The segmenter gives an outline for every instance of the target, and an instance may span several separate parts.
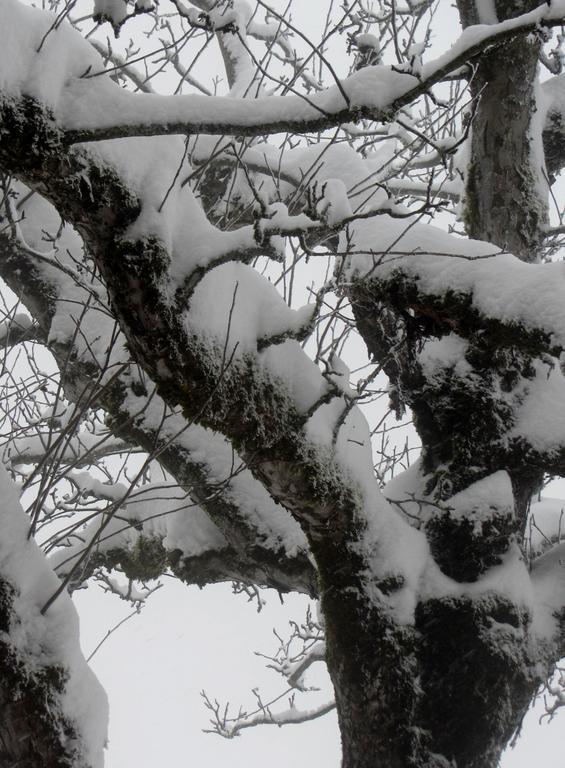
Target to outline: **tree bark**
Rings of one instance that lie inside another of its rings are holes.
[[[525,261],[538,261],[548,218],[547,207],[548,183],[541,143],[542,117],[536,99],[538,58],[541,47],[540,36],[517,37],[481,55],[475,62],[469,88],[475,104],[472,122],[470,156],[466,172],[466,197],[464,211],[465,226],[469,236],[496,244]],[[499,22],[540,6],[539,0],[498,0],[495,4]],[[482,22],[478,9],[482,6],[474,0],[458,0],[457,4],[464,27]]]
[[[348,291],[358,328],[373,359],[383,365],[391,382],[391,403],[399,414],[409,405],[423,445],[421,497],[448,503],[451,496],[501,468],[511,476],[515,509],[498,509],[493,499],[491,518],[478,526],[472,522],[472,511],[458,518],[446,511],[430,512],[425,528],[436,562],[444,573],[459,582],[474,582],[504,557],[524,528],[531,495],[538,488],[544,471],[524,453],[510,454],[501,439],[504,428],[512,423],[511,394],[523,378],[533,376],[530,365],[543,350],[519,351],[500,334],[472,328],[474,321],[451,310],[428,305],[411,289],[374,280],[350,285]],[[365,691],[365,704],[350,707],[355,694],[344,695],[344,766],[414,765],[438,768],[496,768],[505,745],[518,728],[540,681],[540,652],[532,638],[531,615],[502,595],[494,594],[487,597],[438,597],[417,605],[416,634],[407,639],[396,632],[393,652],[378,654],[387,660],[387,674],[396,677],[390,686],[380,681],[382,670],[375,668],[365,677],[380,684],[373,691],[349,670],[350,688]],[[543,158],[533,136],[542,134],[536,101],[536,77],[540,39],[516,38],[477,57],[470,87],[475,102],[466,179],[464,219],[468,236],[494,243],[529,262],[539,259],[547,219],[546,186]],[[452,369],[429,381],[416,360],[425,341],[457,332],[469,343],[465,359],[471,370],[460,380]],[[539,2],[496,2],[499,21],[529,10]],[[481,22],[474,0],[457,0],[464,26]],[[375,718],[364,719],[363,710],[376,712]],[[371,692],[379,702],[371,705]]]

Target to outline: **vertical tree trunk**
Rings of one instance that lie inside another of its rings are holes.
[[[536,261],[539,257],[543,229],[547,222],[547,183],[543,157],[541,117],[536,104],[536,74],[541,43],[540,37],[531,36],[515,38],[506,44],[480,56],[470,83],[470,88],[475,104],[471,136],[470,159],[467,169],[464,220],[469,236],[494,243],[525,261]],[[499,21],[527,12],[540,4],[537,0],[498,0],[495,4]],[[483,4],[474,0],[457,0],[463,26],[480,23],[482,19],[477,9]]]
[[[539,681],[536,657],[528,642],[529,616],[500,595],[492,594],[483,600],[467,597],[430,599],[417,606],[415,627],[402,627],[385,618],[387,609],[369,608],[356,588],[337,591],[333,589],[323,595],[328,651],[327,661],[334,685],[342,740],[343,768],[404,768],[409,765],[421,768],[495,768],[506,745],[523,718]]]
[[[422,768],[495,768],[509,740],[520,724],[540,680],[540,656],[531,639],[531,618],[527,610],[495,591],[483,596],[441,596],[421,601],[417,608],[415,631],[362,620],[363,612],[339,621],[357,629],[331,633],[332,613],[328,606],[329,664],[336,690],[344,753],[344,768],[415,766]],[[424,341],[453,333],[453,323],[385,287],[360,283],[348,288],[356,322],[372,356],[383,364],[392,382],[393,405],[410,405],[423,445],[423,495],[443,502],[500,469],[509,472],[513,490],[507,506],[492,499],[490,518],[477,525],[471,509],[457,517],[447,512],[430,513],[426,531],[436,562],[445,575],[462,584],[475,582],[507,553],[524,526],[530,496],[541,480],[541,471],[522,458],[505,454],[500,434],[513,421],[512,394],[519,382],[530,376],[531,359],[503,339],[486,339],[483,333],[467,333],[468,350],[465,357],[473,373],[459,379],[451,369],[444,378],[426,379],[416,359]],[[547,214],[540,122],[535,99],[539,39],[517,38],[479,58],[470,87],[475,103],[466,180],[465,223],[469,236],[494,243],[526,261],[538,261]],[[499,21],[539,5],[533,0],[495,3]],[[457,0],[463,26],[479,22],[480,1]]]

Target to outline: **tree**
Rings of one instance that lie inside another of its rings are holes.
[[[324,657],[333,683],[345,767],[494,768],[538,689],[564,653],[565,582],[559,503],[534,503],[546,480],[565,473],[564,298],[559,222],[550,226],[549,198],[565,157],[563,80],[559,36],[555,48],[550,30],[565,23],[565,2],[456,0],[462,29],[444,54],[430,54],[434,16],[446,5],[428,0],[330,5],[322,38],[313,43],[278,6],[197,0],[48,2],[39,10],[17,0],[3,0],[0,10],[0,170],[2,174],[1,276],[17,299],[4,320],[4,462],[20,486],[27,516],[6,470],[0,544],[0,764],[34,766],[100,766],[104,738],[105,702],[78,649],[76,621],[68,592],[96,576],[112,591],[123,590],[109,572],[117,568],[130,580],[123,596],[139,602],[139,587],[168,571],[190,585],[232,580],[248,591],[264,585],[318,597],[321,619],[307,623],[307,643],[298,663],[278,655],[279,669],[298,690],[309,663]],[[393,414],[412,419],[422,445],[418,461],[390,448],[391,425],[370,431],[360,409],[381,395],[383,374]],[[224,82],[200,82],[197,59],[216,44],[223,58]],[[371,361],[355,376],[343,360],[360,336]],[[377,472],[371,454],[371,434],[383,439]],[[130,476],[117,469],[108,457],[127,456]],[[249,721],[224,722],[219,711],[217,727],[231,732]],[[293,307],[314,275],[308,304]],[[348,58],[334,67],[329,60],[340,47]],[[19,355],[27,373],[20,381],[13,372]],[[279,717],[300,719],[296,708]],[[564,698],[558,687],[552,712]],[[540,64],[551,73],[541,84]]]

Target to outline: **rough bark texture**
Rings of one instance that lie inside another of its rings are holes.
[[[369,281],[351,286],[349,293],[357,323],[371,354],[383,364],[392,382],[396,407],[410,406],[423,444],[422,462],[425,479],[420,496],[437,503],[437,509],[427,507],[425,528],[435,560],[444,573],[459,582],[474,582],[490,567],[500,564],[511,543],[524,527],[531,488],[540,479],[540,471],[523,462],[524,454],[509,452],[503,433],[510,427],[512,382],[504,388],[500,385],[515,371],[516,382],[529,365],[528,355],[511,353],[484,332],[470,333],[467,361],[473,365],[473,373],[461,380],[449,368],[443,377],[427,381],[417,363],[416,352],[426,339],[447,332],[407,314],[411,303],[401,304],[389,301],[393,293]],[[393,765],[407,765],[409,753],[417,766],[447,766],[453,764],[460,768],[494,768],[508,739],[517,728],[540,681],[537,652],[529,641],[530,617],[501,596],[493,594],[483,599],[437,599],[420,603],[417,610],[416,635],[409,643],[395,635],[396,674],[412,665],[417,672],[407,672],[405,682],[417,673],[418,685],[412,686],[406,729],[407,748]],[[501,468],[507,470],[514,482],[515,509],[498,509],[493,501],[491,516],[477,525],[471,516],[453,515],[448,509],[450,497]],[[386,695],[378,688],[382,709],[393,704],[397,726],[408,704],[398,705],[391,689],[403,689],[397,680]],[[413,729],[418,727],[419,740],[415,744]],[[389,351],[395,342],[396,354],[391,358]],[[506,393],[499,402],[496,393]]]
[[[540,146],[536,146],[534,137],[541,127],[536,98],[535,78],[541,44],[539,36],[516,37],[504,45],[482,55],[475,62],[470,88],[477,105],[472,122],[472,138],[466,179],[465,224],[469,235],[498,245],[526,261],[536,261],[543,238],[543,229],[547,222],[547,192],[541,197],[538,190],[544,186],[545,168]],[[527,12],[540,4],[537,0],[496,0],[496,8],[499,21]],[[477,6],[474,0],[457,0],[464,27],[478,22]]]
[[[460,582],[473,582],[504,556],[516,535],[523,532],[531,495],[539,486],[546,465],[542,456],[537,462],[525,445],[510,447],[503,434],[512,426],[512,399],[520,381],[534,376],[532,362],[545,352],[542,338],[517,348],[515,334],[485,323],[462,296],[449,297],[440,304],[422,296],[407,281],[386,285],[376,280],[349,286],[348,291],[358,328],[373,358],[384,366],[391,382],[391,402],[399,414],[409,405],[423,445],[423,470],[427,479],[421,495],[441,502],[501,468],[509,473],[513,483],[514,511],[496,510],[480,525],[440,509],[427,515],[426,530],[436,561],[445,574]],[[531,616],[496,594],[484,599],[437,599],[419,604],[417,611],[417,638],[407,642],[396,636],[397,661],[389,657],[388,670],[395,668],[398,701],[384,685],[377,689],[381,710],[393,704],[399,741],[404,742],[398,759],[381,734],[357,733],[353,720],[364,721],[361,706],[346,722],[362,752],[344,742],[345,753],[351,749],[350,766],[379,764],[376,751],[365,761],[371,743],[383,742],[383,764],[471,768],[495,768],[506,743],[519,726],[539,682],[538,652],[529,640]],[[528,262],[537,260],[547,218],[546,198],[539,196],[543,169],[531,161],[544,162],[535,154],[532,137],[536,129],[535,79],[540,40],[517,38],[478,57],[470,87],[476,102],[466,180],[465,223],[469,236],[498,244]],[[460,380],[451,369],[443,377],[427,381],[416,359],[425,341],[454,332],[460,334],[470,344],[465,358],[473,371]],[[538,2],[496,2],[499,21],[538,6]],[[458,0],[463,26],[479,22],[473,0]],[[418,690],[400,682],[402,668],[410,679],[410,665],[418,674]],[[406,722],[418,730],[420,742],[416,745],[413,731],[401,729],[402,716],[409,712]],[[372,670],[372,679],[379,679],[379,671]]]
[[[433,600],[419,605],[417,626],[423,637],[420,652],[421,685],[425,693],[422,700],[423,725],[431,734],[435,751],[450,760],[459,768],[497,768],[503,749],[521,723],[539,682],[538,673],[535,669],[535,649],[528,649],[529,617],[506,600],[493,596],[486,599]],[[437,766],[445,764],[438,760]]]

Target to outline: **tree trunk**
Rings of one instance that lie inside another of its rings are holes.
[[[343,768],[403,768],[408,765],[423,768],[495,768],[507,743],[519,726],[540,681],[537,655],[529,646],[529,615],[501,596],[493,595],[480,599],[465,597],[431,599],[417,606],[415,627],[400,627],[385,619],[375,607],[372,611],[350,590],[339,595],[323,596],[327,633],[328,665],[335,688],[343,751]]]
[[[495,768],[506,745],[518,728],[541,679],[544,661],[531,639],[531,616],[521,607],[496,592],[481,596],[442,596],[418,603],[415,632],[372,622],[367,637],[361,632],[363,608],[356,618],[343,619],[350,631],[337,630],[329,664],[336,692],[344,752],[344,768],[415,766],[422,768]],[[409,405],[423,444],[421,496],[443,502],[500,469],[509,473],[514,498],[506,508],[493,500],[489,519],[476,526],[472,508],[456,516],[445,510],[429,514],[426,530],[435,559],[443,573],[462,584],[474,582],[505,557],[524,528],[530,498],[541,482],[542,472],[524,454],[510,455],[503,445],[502,431],[512,423],[511,396],[520,381],[533,375],[530,369],[536,353],[525,355],[497,334],[473,333],[459,320],[469,345],[465,358],[473,371],[459,380],[452,369],[441,379],[427,380],[416,359],[425,339],[441,338],[458,330],[453,318],[425,306],[403,289],[365,281],[347,288],[356,321],[372,357],[383,365],[391,382],[391,400],[398,413]],[[529,262],[539,259],[547,213],[543,160],[532,136],[541,132],[535,98],[539,40],[518,38],[479,57],[470,86],[475,102],[466,179],[465,224],[470,237],[491,242]],[[496,2],[499,21],[531,9],[537,2]],[[464,26],[480,22],[474,0],[457,0]],[[340,645],[342,637],[349,636],[352,647]]]
[[[525,261],[537,261],[543,239],[543,230],[547,222],[547,200],[548,186],[541,142],[542,129],[541,116],[536,103],[536,76],[541,43],[540,36],[517,37],[503,46],[482,54],[477,61],[470,83],[470,90],[475,104],[472,122],[470,157],[466,173],[466,195],[464,218],[467,233],[472,237],[494,243]],[[540,6],[539,0],[498,0],[495,4],[499,22]],[[482,22],[477,10],[482,4],[473,0],[457,0],[463,27]]]

